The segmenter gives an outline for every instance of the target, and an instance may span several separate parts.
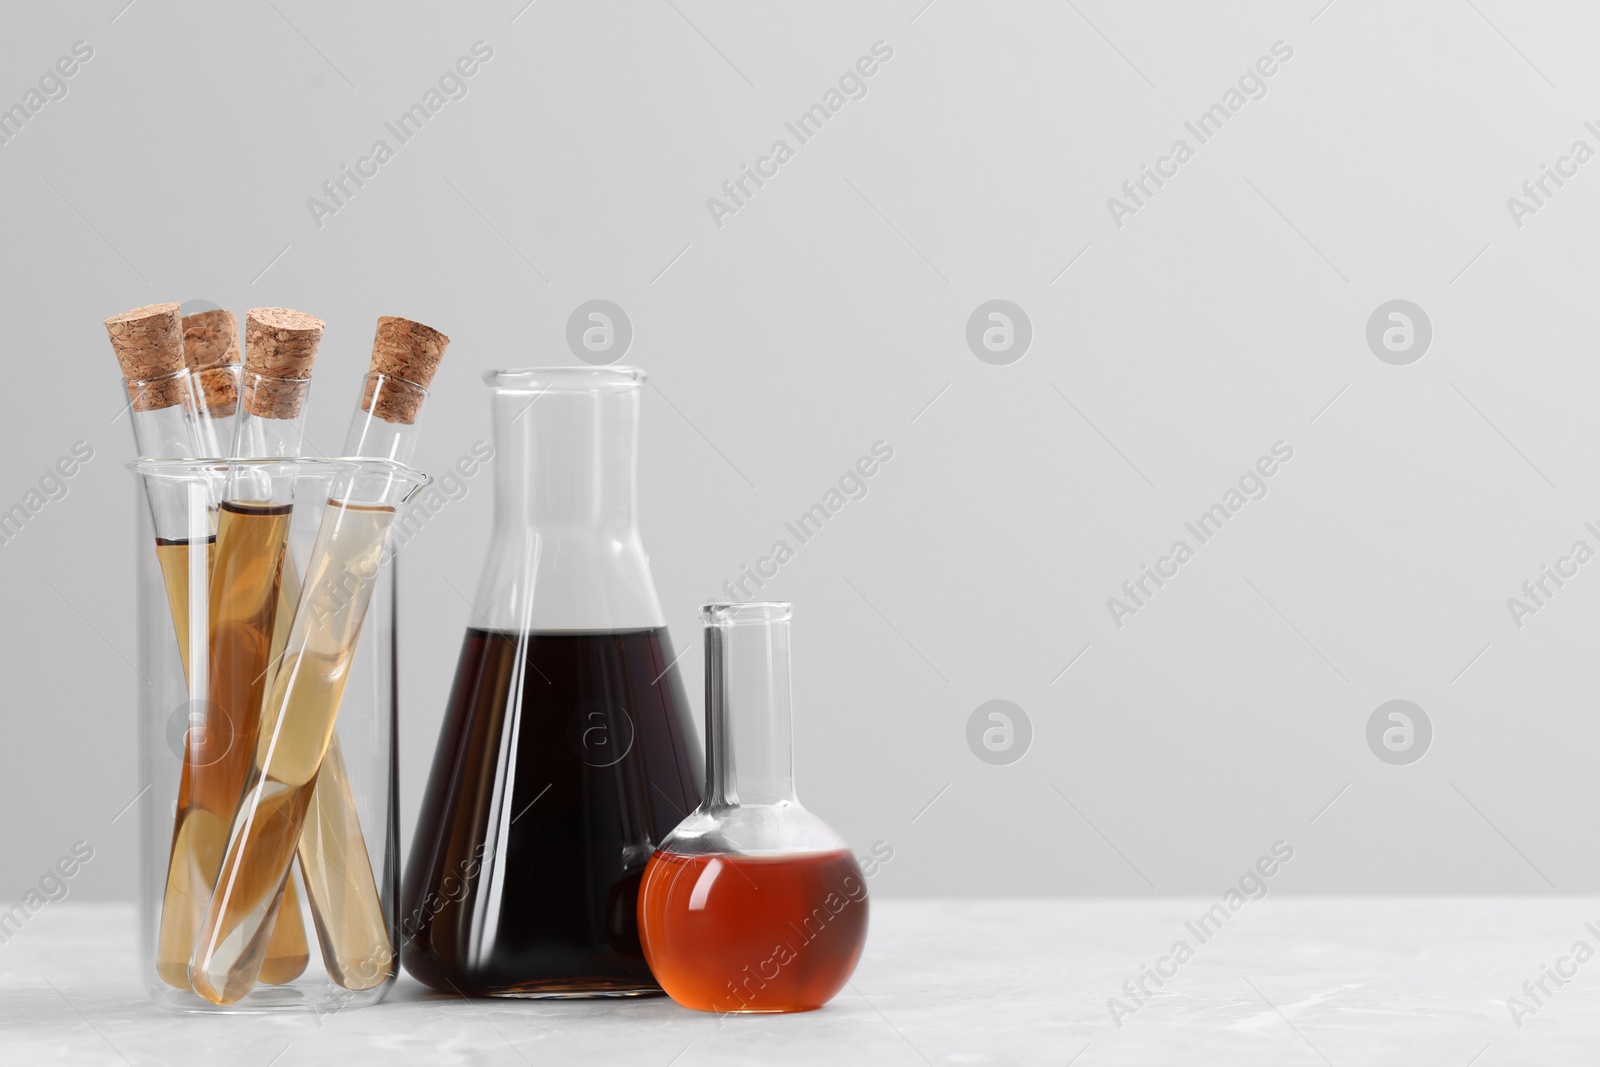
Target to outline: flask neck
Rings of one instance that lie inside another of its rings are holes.
[[[790,628],[788,605],[752,604],[708,605],[704,610],[706,649],[706,686],[707,808],[797,803],[793,772],[793,757]]]
[[[619,631],[662,627],[664,620],[636,521],[636,459],[643,372],[622,366],[489,371],[494,432],[495,519],[488,559],[474,604],[475,624],[488,629]]]
[[[636,469],[639,404],[639,388],[594,390],[559,389],[540,384],[495,383],[492,405],[495,442],[496,526],[503,532],[532,528],[574,536],[585,529],[610,537],[632,535],[636,529]]]

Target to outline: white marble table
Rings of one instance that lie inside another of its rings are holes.
[[[1203,944],[1187,926],[1215,901],[875,901],[867,953],[849,988],[820,1013],[721,1019],[680,1009],[664,998],[622,1003],[476,1001],[434,996],[404,977],[384,1005],[327,1016],[177,1016],[154,1008],[134,978],[133,911],[125,906],[49,905],[0,950],[0,1065],[209,1064],[252,1067],[322,1064],[540,1065],[569,1063],[688,1067],[711,1064],[1050,1064],[1089,1067],[1156,1064],[1395,1065],[1453,1067],[1600,1062],[1600,959],[1559,963],[1579,940],[1599,951],[1600,902],[1571,898],[1268,900],[1249,903]],[[1195,951],[1170,979],[1116,1026],[1106,1002],[1181,939]],[[1559,964],[1571,976],[1516,1026],[1506,1000]]]

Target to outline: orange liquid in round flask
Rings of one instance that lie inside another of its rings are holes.
[[[789,629],[791,612],[788,604],[748,603],[705,606],[707,783],[704,802],[661,842],[645,870],[638,903],[640,937],[646,960],[663,989],[680,1005],[709,1012],[796,1012],[819,1008],[842,989],[860,958],[868,926],[867,887],[860,866],[837,833],[798,803],[793,784]]]

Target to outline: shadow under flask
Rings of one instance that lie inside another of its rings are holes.
[[[409,857],[399,915],[402,963],[422,983],[454,996],[581,997],[660,994],[639,945],[636,917],[639,880],[657,844],[697,803],[703,763],[635,516],[638,419],[644,374],[631,367],[491,371],[495,496],[493,533]]]
[[[666,837],[648,864],[639,898],[639,926],[646,958],[665,991],[682,1006],[713,1012],[796,1012],[820,1008],[846,984],[860,957],[868,927],[868,900],[863,872],[841,837],[798,802],[793,781],[789,603],[713,603],[704,606],[707,776],[704,802]]]

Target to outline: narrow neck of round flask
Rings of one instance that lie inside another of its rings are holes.
[[[796,800],[794,784],[790,642],[790,622],[787,617],[706,621],[706,693],[707,803],[714,807],[767,804]]]
[[[553,531],[591,529],[613,535],[632,530],[636,523],[636,483],[639,388],[584,390],[501,385],[494,386],[492,405],[495,444],[496,522],[502,529],[534,526]]]

